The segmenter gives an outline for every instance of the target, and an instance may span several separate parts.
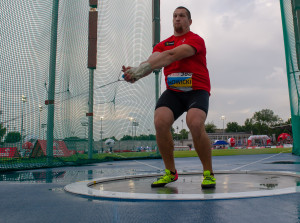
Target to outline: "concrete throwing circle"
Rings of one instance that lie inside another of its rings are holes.
[[[160,173],[143,175],[121,176],[95,179],[87,181],[75,182],[64,187],[65,191],[91,198],[126,200],[151,200],[155,201],[162,200],[173,201],[198,200],[231,199],[257,197],[269,196],[296,193],[300,190],[297,186],[300,182],[300,176],[292,172],[271,172],[265,171],[261,172],[255,171],[215,171],[215,175],[217,180],[217,185],[215,189],[201,189],[202,176],[202,172],[182,172],[178,173],[179,177],[177,181],[169,184],[161,188],[151,188],[150,184],[155,181],[157,177],[163,175]]]

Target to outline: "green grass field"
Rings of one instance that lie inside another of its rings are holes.
[[[261,149],[227,149],[213,150],[212,153],[213,156],[223,156],[242,155],[246,155],[263,154],[267,154],[286,153],[290,153],[292,152],[292,148],[265,148]],[[185,157],[197,157],[197,155],[196,151],[176,151],[175,150],[174,155],[176,158]]]
[[[140,159],[151,159],[160,158],[160,154],[156,152],[129,152],[125,153],[113,153],[93,154],[92,160],[88,159],[88,154],[76,154],[69,157],[54,157],[50,164],[49,164],[47,157],[27,158],[4,158],[0,159],[0,171],[17,170],[26,169],[43,168],[51,166],[79,165],[83,165],[93,163],[103,162],[110,161],[127,160]],[[291,153],[293,148],[265,148],[263,149],[227,149],[213,150],[212,153],[213,156],[224,156],[243,155],[266,154]],[[197,153],[194,151],[175,151],[174,154],[175,158],[192,157],[197,157]]]
[[[213,150],[212,153],[213,156],[222,156],[243,155],[266,154],[286,153],[290,153],[292,152],[292,148],[265,148],[261,149],[227,149]],[[93,154],[93,159],[96,160],[106,160],[108,161],[112,159],[116,160],[119,159],[129,159],[153,157],[158,157],[159,155],[158,153],[154,152],[128,152],[126,153],[115,153],[107,154],[109,153],[97,154]],[[174,151],[174,154],[175,158],[192,157],[197,157],[197,155],[196,151]],[[88,159],[87,154],[78,154],[78,155],[62,158],[66,161],[74,161],[78,159]]]

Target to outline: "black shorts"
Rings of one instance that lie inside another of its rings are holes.
[[[185,92],[178,92],[167,89],[167,90],[163,92],[158,101],[155,108],[156,109],[160,107],[166,107],[170,108],[174,115],[174,120],[175,120],[191,108],[197,108],[203,110],[206,114],[208,113],[209,103],[209,94],[207,91],[203,90],[196,90]]]

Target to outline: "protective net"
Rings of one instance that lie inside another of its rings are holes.
[[[292,126],[293,136],[293,154],[300,155],[300,97],[300,33],[300,0],[280,0],[281,8],[282,19],[284,39],[285,47],[286,60],[287,72],[289,91],[291,111]]]
[[[55,78],[55,84],[53,161],[50,166],[73,165],[90,162],[99,162],[105,160],[159,157],[156,148],[153,121],[153,114],[155,103],[155,75],[150,75],[132,85],[122,80],[121,65],[128,65],[135,66],[146,59],[152,51],[152,0],[141,1],[121,0],[103,0],[98,2],[98,39],[97,68],[94,73],[93,158],[88,160],[88,119],[86,115],[88,111],[89,87],[89,71],[87,67],[89,10],[90,9],[88,0],[64,0],[59,2]],[[37,168],[49,166],[46,150],[47,144],[47,112],[49,106],[44,104],[48,98],[51,43],[51,35],[53,0],[0,0],[0,130],[0,171],[15,169]]]

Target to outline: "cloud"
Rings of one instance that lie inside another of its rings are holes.
[[[275,67],[274,66],[273,71],[269,76],[268,74],[265,78],[266,80],[274,83],[274,82],[278,83],[282,83],[285,82],[287,78],[286,77],[286,73],[282,67]]]

